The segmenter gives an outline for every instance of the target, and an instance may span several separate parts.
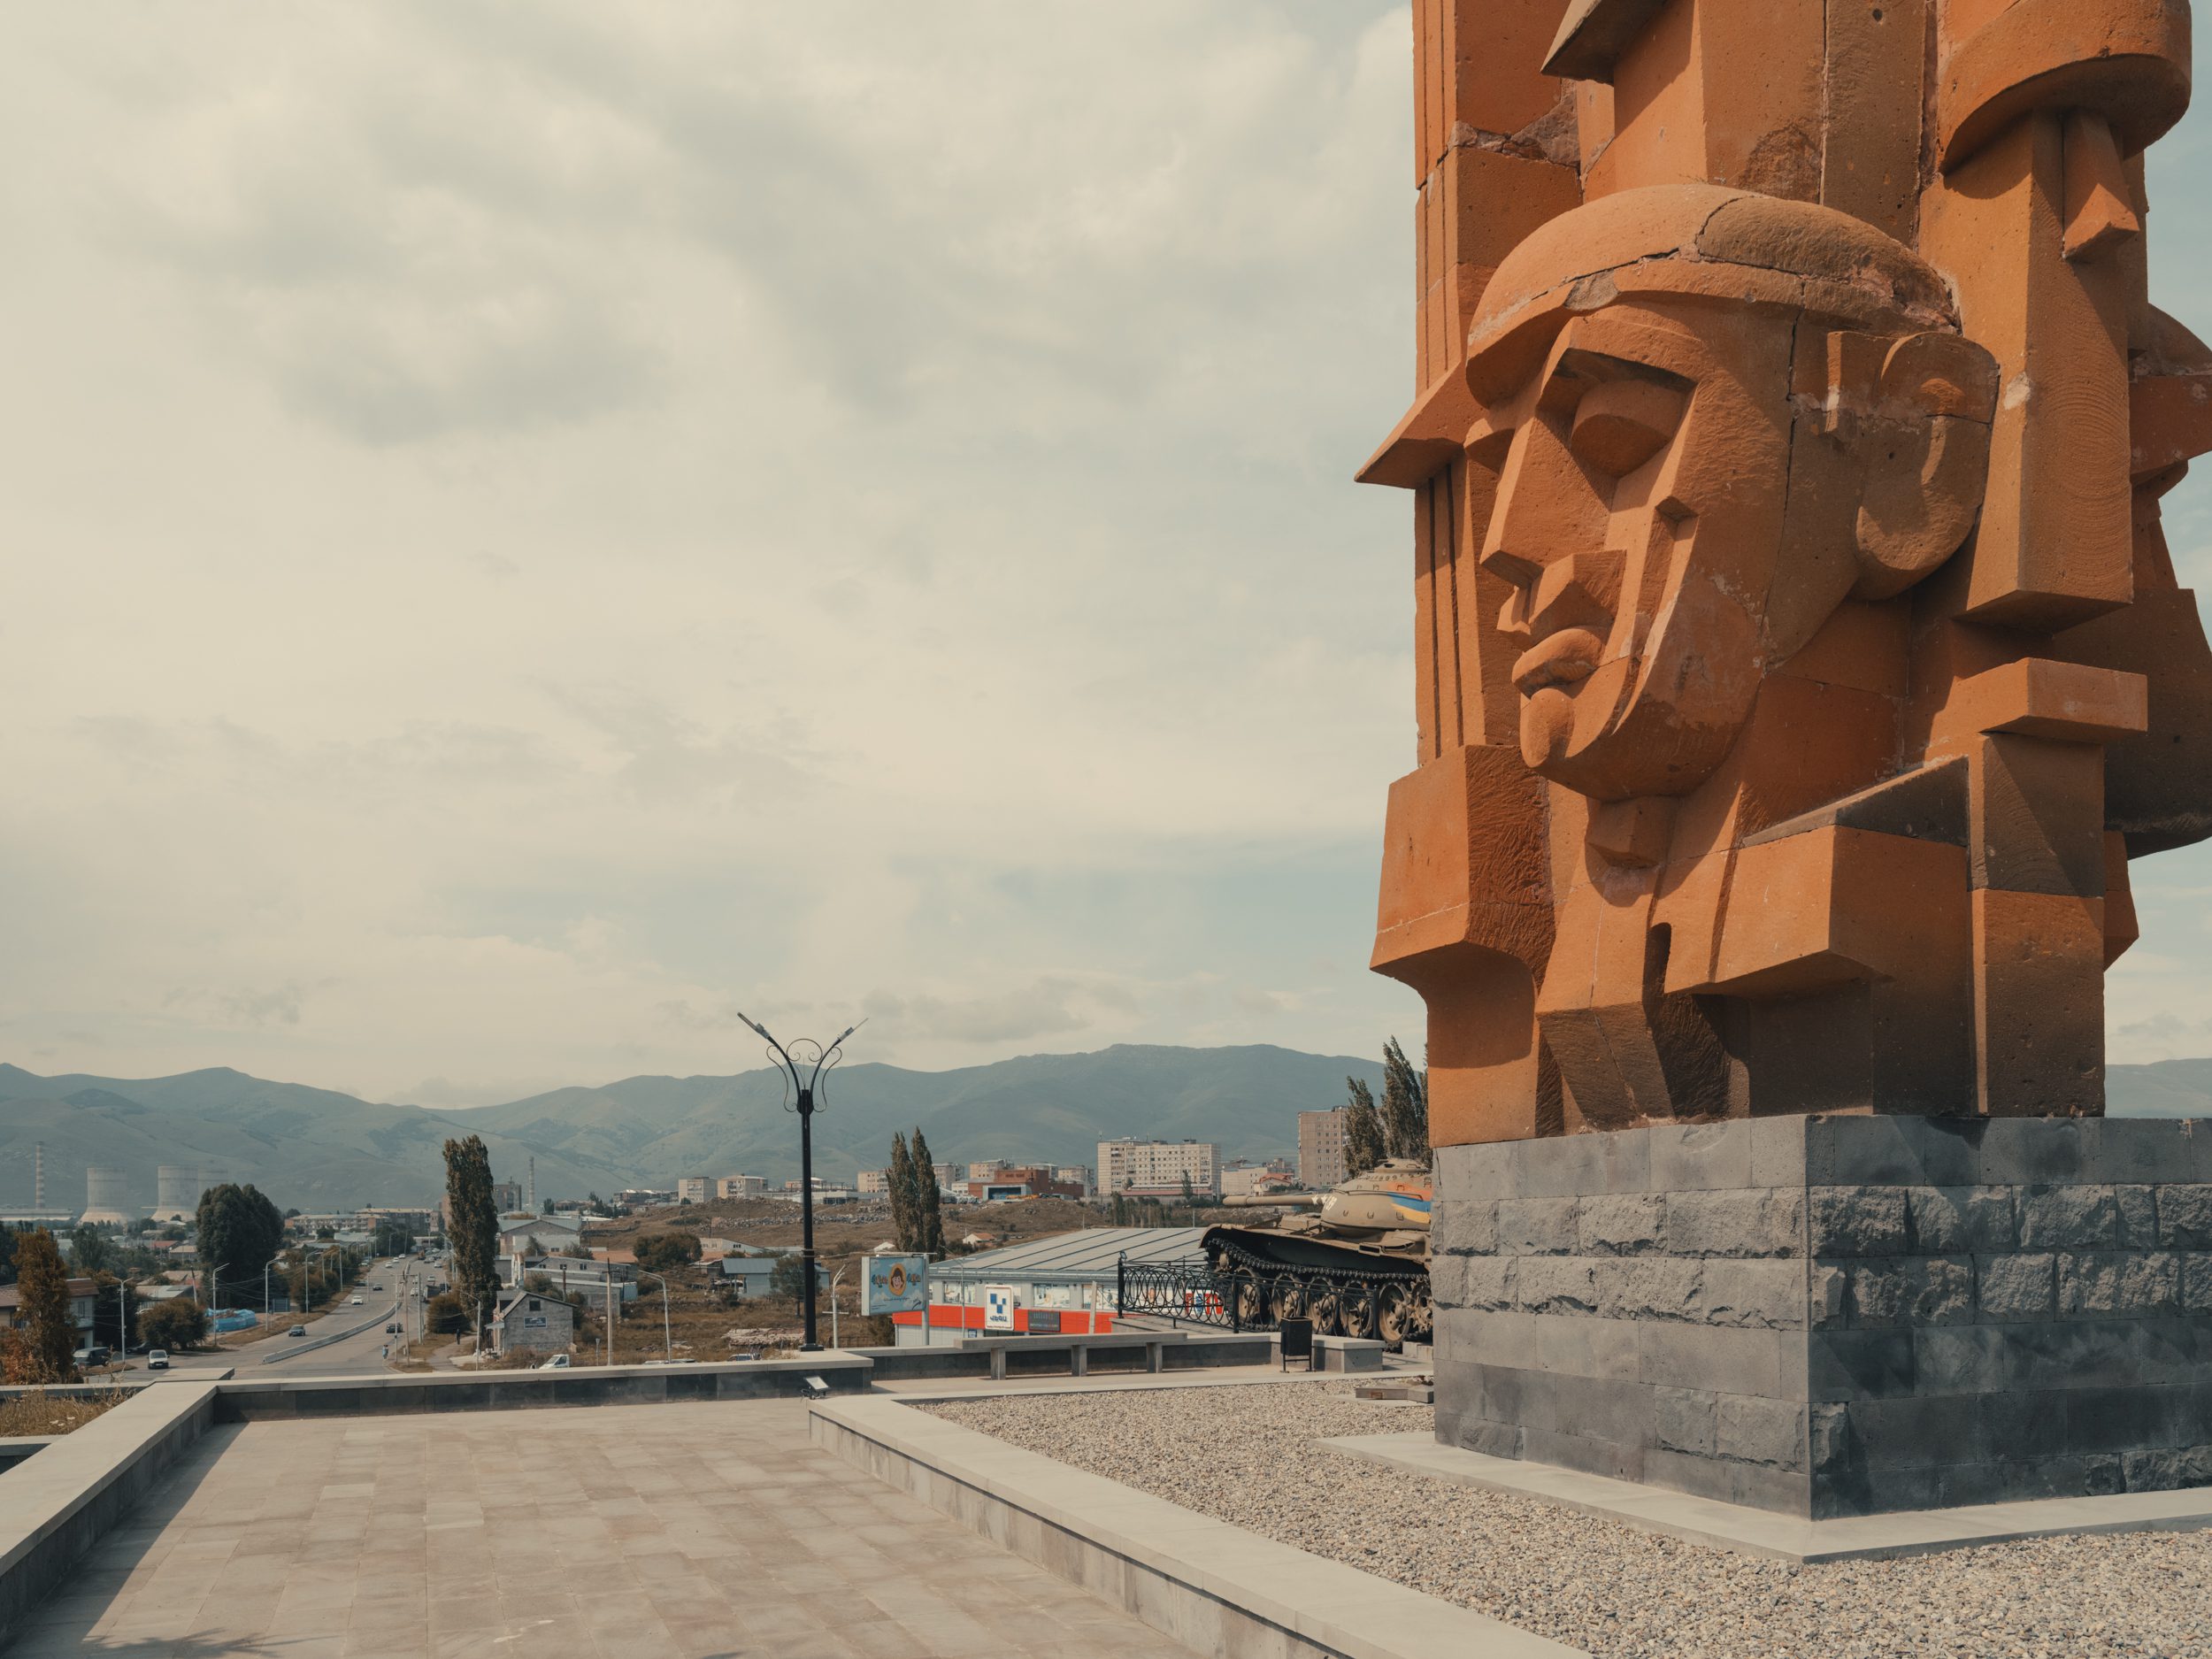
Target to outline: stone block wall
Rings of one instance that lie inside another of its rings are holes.
[[[1989,1119],[1814,1115],[1440,1148],[1434,1233],[1438,1436],[1448,1442],[1813,1517],[2212,1483],[2212,1120]]]

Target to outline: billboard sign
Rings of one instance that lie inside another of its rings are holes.
[[[1016,1300],[1014,1288],[1008,1286],[992,1286],[984,1288],[984,1327],[985,1331],[1010,1333],[1016,1330],[1015,1309]]]
[[[872,1315],[924,1310],[927,1307],[926,1256],[917,1255],[875,1255],[865,1258],[865,1272],[863,1279],[862,1312]]]

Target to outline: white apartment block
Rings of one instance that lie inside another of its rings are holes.
[[[1193,1194],[1211,1196],[1218,1194],[1219,1145],[1190,1141],[1174,1141],[1120,1140],[1098,1142],[1097,1167],[1098,1192],[1108,1196],[1115,1194],[1176,1198],[1182,1194],[1187,1179]]]
[[[1053,1181],[1079,1186],[1086,1196],[1091,1195],[1096,1189],[1094,1184],[1093,1171],[1089,1166],[1052,1166],[1050,1171]]]
[[[764,1196],[769,1185],[765,1177],[741,1173],[720,1178],[715,1182],[717,1197],[723,1199],[740,1199]]]
[[[1263,1186],[1281,1184],[1292,1178],[1293,1172],[1287,1164],[1279,1161],[1265,1164],[1242,1164],[1224,1169],[1220,1175],[1221,1192],[1223,1196],[1251,1196]]]
[[[859,1170],[856,1176],[856,1191],[864,1195],[887,1194],[889,1187],[889,1172],[887,1169]]]
[[[994,1159],[972,1162],[966,1164],[966,1179],[971,1182],[988,1182],[994,1180],[1002,1168],[1007,1167],[1003,1160]]]
[[[1344,1137],[1345,1114],[1340,1110],[1301,1111],[1298,1115],[1299,1150],[1299,1179],[1308,1189],[1325,1190],[1339,1184],[1346,1179]]]
[[[704,1203],[712,1196],[714,1183],[711,1178],[702,1176],[680,1177],[675,1187],[678,1202]]]

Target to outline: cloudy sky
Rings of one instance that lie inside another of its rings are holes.
[[[1358,1053],[1420,1028],[1411,995],[1365,972],[1385,786],[1411,764],[1408,498],[1348,480],[1402,408],[1411,380],[1409,27],[1403,7],[1356,0],[1046,7],[624,4],[403,0],[348,7],[268,3],[19,8],[0,53],[4,335],[0,844],[0,1056],[32,1068],[142,1075],[217,1064],[391,1098],[460,1105],[638,1071],[728,1071],[757,1058],[733,1007],[797,1033],[872,1016],[858,1056],[933,1067],[1122,1041],[1259,1041]],[[2147,938],[2114,979],[2115,1058],[2206,1053],[2212,858],[2184,852],[2138,868]],[[2154,247],[2166,306],[2212,334],[2212,211],[2192,206],[2212,118],[2194,119],[2156,157]],[[2193,480],[2173,501],[2185,572],[2205,586],[2212,501]]]

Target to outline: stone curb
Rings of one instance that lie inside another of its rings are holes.
[[[0,1508],[0,1645],[62,1577],[213,1423],[219,1383],[174,1384],[142,1390],[117,1407],[52,1443],[0,1479],[6,1501]]]
[[[1440,1444],[1429,1435],[1409,1433],[1332,1438],[1319,1444],[1404,1472],[1536,1500],[1707,1547],[1806,1564],[1849,1560],[1899,1558],[2051,1535],[2198,1530],[2212,1525],[2212,1489],[2191,1489],[2011,1502],[1955,1509],[1912,1510],[1816,1521],[1550,1465],[1495,1457]]]
[[[863,1398],[815,1405],[810,1414],[814,1442],[947,1514],[1015,1554],[1075,1584],[1198,1652],[1245,1659],[1588,1659],[1583,1653],[1471,1611],[1264,1538],[883,1398]]]

